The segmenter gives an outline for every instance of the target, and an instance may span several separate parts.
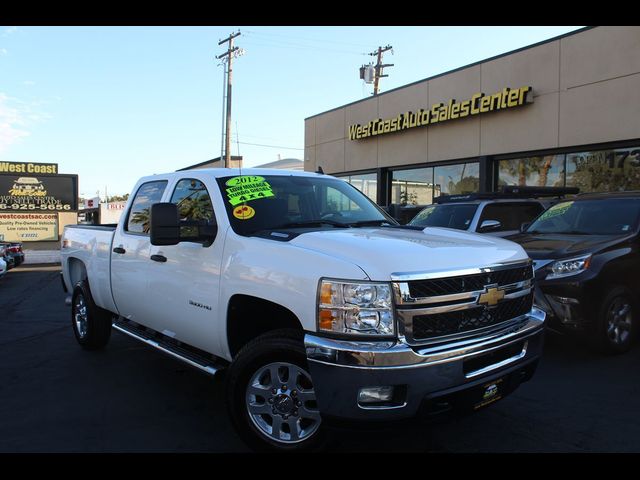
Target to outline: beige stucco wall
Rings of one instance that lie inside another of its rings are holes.
[[[328,173],[334,173],[464,158],[584,145],[640,138],[640,26],[625,27],[597,27],[438,77],[382,94],[305,120],[305,170],[315,170],[319,164]],[[404,112],[430,108],[434,103],[469,99],[475,92],[495,93],[506,87],[517,88],[526,85],[533,87],[533,103],[516,108],[354,141],[348,140],[348,126],[357,123],[364,124],[377,118],[389,118]]]

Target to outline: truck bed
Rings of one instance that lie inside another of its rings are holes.
[[[61,257],[63,278],[68,291],[72,292],[76,283],[84,278],[88,278],[90,290],[96,305],[113,312],[117,312],[111,290],[111,253],[113,239],[117,224],[104,224],[102,225],[70,225],[66,227],[62,239]]]

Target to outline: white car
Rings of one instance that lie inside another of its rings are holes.
[[[500,400],[533,375],[543,347],[544,313],[533,307],[533,268],[522,247],[507,240],[443,228],[414,229],[401,226],[361,192],[343,180],[323,174],[263,169],[231,169],[215,168],[147,176],[138,181],[118,225],[66,226],[62,240],[62,273],[76,339],[87,350],[105,347],[113,328],[212,375],[225,367],[228,412],[241,437],[254,448],[287,451],[316,447],[322,443],[326,423],[334,418],[370,422],[405,419],[455,408],[479,409]]]
[[[7,270],[7,264],[2,257],[1,259],[0,257],[0,278],[1,278],[6,274]]]

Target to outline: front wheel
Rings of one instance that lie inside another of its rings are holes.
[[[324,442],[324,434],[313,385],[307,364],[302,335],[293,331],[281,330],[263,335],[252,341],[241,350],[229,369],[227,380],[227,406],[236,430],[247,445],[258,451],[306,451],[319,449]]]
[[[629,290],[623,287],[615,287],[609,291],[604,299],[599,315],[597,327],[597,342],[600,349],[606,353],[623,353],[629,350],[632,346],[637,335],[638,326],[638,309],[633,296]]]

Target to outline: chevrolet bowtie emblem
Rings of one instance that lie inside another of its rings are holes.
[[[505,294],[504,290],[500,290],[497,288],[492,288],[486,287],[486,292],[481,294],[478,300],[478,304],[484,304],[489,306],[493,306],[495,305],[504,298]]]

